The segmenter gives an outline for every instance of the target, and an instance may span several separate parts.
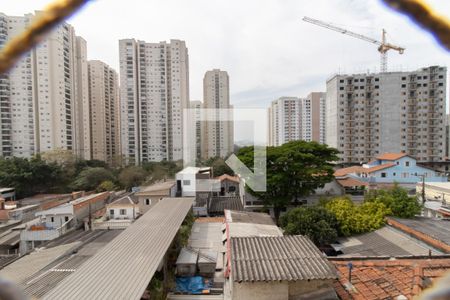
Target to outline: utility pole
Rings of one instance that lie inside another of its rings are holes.
[[[425,195],[425,175],[423,174],[417,176],[421,177],[422,181],[422,189],[421,194],[422,200],[422,204],[425,204],[426,200]]]

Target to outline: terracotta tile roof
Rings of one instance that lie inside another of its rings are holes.
[[[407,156],[407,154],[405,153],[385,153],[376,157],[376,159],[381,160],[396,160],[405,156]]]
[[[350,167],[344,168],[336,170],[334,174],[334,176],[339,177],[345,176],[345,175],[358,172],[361,172],[362,169],[365,169],[360,166],[352,166]]]
[[[411,259],[381,260],[372,260],[368,259],[360,260],[330,260],[337,267],[339,278],[334,285],[336,292],[340,299],[397,299],[398,296],[402,295],[409,299],[411,299],[419,294],[431,285],[434,280],[441,277],[450,270],[450,258],[438,258],[432,259],[422,257]],[[351,261],[353,265],[351,285],[348,280],[348,263]]]
[[[223,175],[216,177],[214,179],[222,181],[225,180],[229,180],[234,182],[239,183],[239,178],[236,176],[231,176],[227,174],[223,174]]]
[[[361,166],[354,166],[346,168],[339,169],[335,171],[334,176],[337,177],[342,177],[348,174],[355,173],[371,173],[380,170],[392,167],[397,165],[394,163],[387,163],[385,164],[379,165],[368,168],[365,168]]]
[[[224,217],[201,217],[196,219],[195,222],[202,223],[224,223],[225,219]]]
[[[344,178],[342,179],[337,179],[337,181],[341,186],[345,187],[362,186],[366,186],[370,185],[366,182],[361,181],[353,178]]]

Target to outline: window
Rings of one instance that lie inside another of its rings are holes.
[[[186,186],[190,185],[190,180],[183,180],[183,185],[188,185]]]
[[[51,217],[51,222],[54,222],[54,217]]]
[[[234,186],[229,186],[229,192],[233,192],[236,191],[236,187]]]
[[[408,161],[406,161],[405,164],[406,167],[409,167],[410,166],[410,162]]]
[[[396,175],[396,173],[394,171],[393,174],[394,178]]]
[[[110,209],[110,215],[114,215],[114,209]]]
[[[67,216],[65,216],[64,220],[65,218],[65,222],[69,221],[69,217]]]
[[[386,177],[386,173],[384,172],[382,172],[381,175],[382,178],[385,178]]]
[[[145,205],[151,205],[151,199],[147,198],[145,200]]]
[[[126,209],[120,209],[120,215],[126,215]]]

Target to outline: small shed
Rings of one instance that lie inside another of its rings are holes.
[[[194,276],[196,272],[198,255],[198,252],[194,250],[186,248],[182,248],[176,262],[176,268],[178,277],[179,276]]]
[[[216,270],[217,260],[218,253],[216,251],[208,250],[200,250],[198,257],[198,261],[199,273],[203,276],[214,276],[214,274]]]

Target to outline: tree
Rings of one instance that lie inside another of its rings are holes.
[[[402,218],[411,218],[420,213],[421,211],[421,206],[418,201],[417,196],[409,196],[407,190],[398,186],[396,183],[392,189],[382,190],[375,190],[368,193],[365,198],[365,202],[379,202],[383,204],[390,209],[391,215]]]
[[[107,181],[114,181],[114,177],[111,171],[101,167],[97,167],[89,168],[89,167],[81,171],[72,184],[72,189],[83,190],[93,190],[97,188],[102,182]]]
[[[329,244],[335,241],[338,235],[338,223],[335,216],[322,207],[316,206],[314,207],[299,207],[291,210],[281,217],[280,223],[286,234],[291,235],[306,235],[318,246]]]
[[[210,158],[204,162],[204,165],[212,167],[213,171],[213,176],[216,177],[220,176],[224,174],[229,174],[227,175],[233,176],[234,174],[233,170],[226,164],[225,159],[224,159],[220,157],[212,157],[214,158]]]
[[[30,196],[37,193],[45,193],[53,191],[59,191],[62,187],[62,178],[63,171],[61,167],[55,163],[48,163],[42,159],[39,155],[30,159],[14,157],[6,159],[7,158],[0,158],[0,186],[11,187],[15,188],[17,197],[20,198]]]
[[[325,203],[325,208],[336,217],[339,224],[339,235],[347,236],[367,232],[378,229],[384,225],[385,216],[389,214],[390,210],[383,203],[379,202],[365,203],[361,205],[355,205],[348,197],[337,197]]]
[[[267,159],[266,163],[267,175],[267,192],[256,192],[248,190],[253,194],[263,200],[266,206],[273,207],[275,218],[278,222],[280,211],[287,206],[294,200],[294,204],[297,203],[299,197],[311,194],[316,189],[323,186],[334,178],[334,172],[332,162],[338,160],[338,150],[316,142],[296,141],[292,141],[277,147],[267,147],[266,154]],[[260,151],[260,148],[255,148],[252,146],[241,148],[236,156],[249,168],[253,171],[253,163],[254,151]]]
[[[103,181],[96,189],[96,192],[100,192],[111,191],[115,190],[116,188],[115,184],[112,181],[108,180],[107,181]]]
[[[133,187],[138,186],[146,180],[148,174],[143,168],[136,166],[129,166],[131,167],[124,168],[120,173],[118,177],[119,182],[124,189],[129,190]]]

